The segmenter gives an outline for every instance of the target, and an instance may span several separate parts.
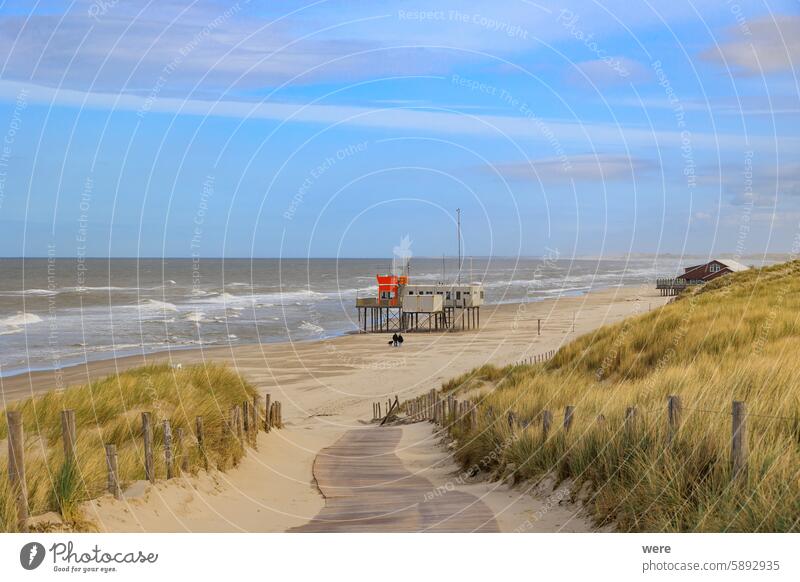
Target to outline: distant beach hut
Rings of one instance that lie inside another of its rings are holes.
[[[709,281],[726,274],[747,270],[751,268],[731,259],[714,259],[706,263],[687,267],[685,267],[683,273],[674,278],[669,278],[657,279],[656,284],[656,289],[660,290],[662,296],[667,295],[676,295],[688,286],[702,284]]]

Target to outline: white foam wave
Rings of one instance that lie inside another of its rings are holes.
[[[34,288],[35,289],[28,289],[21,292],[21,294],[25,295],[38,296],[46,296],[53,295],[57,294],[57,290],[42,289],[38,289]]]
[[[184,315],[183,320],[190,321],[198,324],[208,322],[206,318],[206,314],[200,311],[193,311]]]
[[[179,310],[174,304],[153,299],[145,299],[139,303],[136,307],[141,310],[164,312],[175,312]]]
[[[21,332],[25,326],[42,322],[42,318],[35,314],[23,312],[19,312],[15,315],[0,319],[0,335],[9,335]]]
[[[313,333],[320,334],[324,332],[324,328],[320,326],[310,322],[306,321],[301,321],[303,322],[299,325],[299,329]]]
[[[0,325],[13,326],[22,326],[42,322],[42,318],[35,314],[22,312],[18,312],[17,314],[0,320]]]

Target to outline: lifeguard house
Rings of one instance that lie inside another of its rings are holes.
[[[480,322],[480,309],[485,297],[482,285],[478,283],[461,283],[411,284],[408,274],[407,263],[400,274],[376,274],[378,286],[377,297],[356,298],[356,308],[358,312],[359,328],[363,333],[372,332],[400,332],[478,329]]]

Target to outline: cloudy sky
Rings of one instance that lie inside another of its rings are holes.
[[[90,2],[1,2],[0,21],[0,255],[185,256],[387,256],[403,235],[411,236],[415,255],[455,254],[454,209],[462,208],[467,255],[539,255],[556,248],[562,256],[635,253],[750,254],[791,251],[800,230],[800,5],[795,1],[715,0],[536,2],[526,0],[394,2],[326,1],[220,2],[97,0]]]

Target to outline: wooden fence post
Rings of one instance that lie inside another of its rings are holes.
[[[22,417],[20,411],[6,411],[8,430],[8,474],[11,487],[16,496],[17,517],[20,529],[24,531],[28,517],[28,496],[25,471],[24,454],[24,438]]]
[[[537,335],[541,335],[541,319],[537,319]]]
[[[75,411],[71,409],[61,411],[62,439],[63,443],[65,463],[74,463],[76,449],[77,439],[75,415]]]
[[[747,455],[748,457],[748,448],[746,418],[746,407],[744,402],[740,401],[733,401],[732,408],[732,476],[734,480],[746,479],[748,466]]]
[[[548,410],[544,410],[542,413],[542,438],[543,442],[547,440],[549,431],[550,431],[552,423],[552,412]]]
[[[564,410],[564,416],[563,427],[565,432],[569,432],[572,425],[574,410],[575,407],[571,405],[567,405]]]
[[[270,433],[271,427],[271,393],[267,393],[265,396],[265,431]]]
[[[151,420],[151,413],[147,412],[142,412],[142,426],[144,446],[144,454],[145,478],[151,482],[155,482],[153,450],[153,436]]]
[[[680,425],[682,409],[680,397],[671,394],[668,398],[668,444],[672,443],[676,435]]]
[[[257,448],[258,435],[260,428],[260,396],[255,394],[251,407],[252,420],[251,424],[252,428],[252,443],[254,448]]]
[[[169,420],[164,420],[162,424],[163,428],[163,442],[166,471],[166,478],[169,479],[173,478],[173,462],[172,439],[172,434]]]
[[[118,474],[118,462],[116,445],[112,444],[106,444],[105,448],[108,476],[107,484],[108,490],[116,499],[121,499],[121,489]]]
[[[196,437],[198,445],[203,461],[205,470],[208,470],[208,460],[204,444],[205,441],[204,436],[204,424],[202,416],[197,416],[195,420],[195,425]]]
[[[233,439],[238,439],[238,420],[237,416],[238,410],[238,406],[235,405],[230,408],[229,415],[230,420],[229,423],[229,430]]]
[[[277,429],[282,428],[282,424],[281,405],[280,401],[275,401],[272,405],[272,426]]]
[[[248,441],[250,437],[250,423],[249,402],[246,400],[241,403],[241,412],[240,412],[243,423],[243,434],[247,437]]]

